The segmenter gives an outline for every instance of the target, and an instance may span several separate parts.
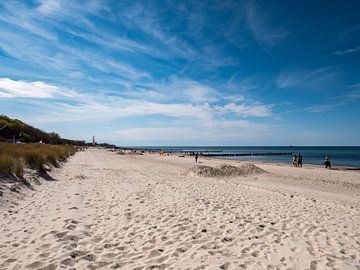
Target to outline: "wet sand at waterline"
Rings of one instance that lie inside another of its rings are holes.
[[[2,203],[0,207],[0,269],[360,269],[360,173],[356,171],[330,171],[320,167],[306,166],[301,169],[283,165],[255,163],[249,166],[240,161],[205,159],[200,158],[200,165],[209,167],[194,167],[194,159],[190,157],[160,156],[155,154],[135,155],[121,155],[101,149],[90,149],[73,155],[61,168],[54,169],[50,174],[54,181],[41,181],[34,191],[22,189],[24,196],[15,203]],[[229,169],[222,175],[223,169]],[[220,166],[225,163],[230,166]]]

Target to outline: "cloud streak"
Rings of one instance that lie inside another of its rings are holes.
[[[354,53],[360,51],[360,46],[358,46],[353,48],[342,50],[338,50],[333,53],[340,56],[349,54]]]
[[[297,70],[292,72],[286,71],[281,73],[276,79],[276,85],[280,88],[304,87],[316,87],[321,88],[332,83],[336,79],[340,76],[339,72],[333,68],[325,67],[326,68],[321,68],[313,70]]]
[[[249,1],[244,5],[245,9],[245,14],[246,22],[251,32],[256,40],[261,44],[272,46],[276,45],[287,37],[288,33],[283,27],[271,25],[269,15],[266,11],[262,9],[253,1]]]
[[[261,124],[255,124],[248,121],[213,121],[211,125],[204,125],[202,122],[186,124],[182,127],[160,127],[134,128],[118,130],[104,136],[114,141],[121,141],[125,144],[130,144],[136,141],[141,141],[148,145],[178,145],[181,141],[184,145],[191,144],[193,140],[200,142],[199,145],[218,145],[225,141],[233,145],[238,143],[239,141],[250,140],[255,144],[261,142],[266,135],[268,137],[270,126]]]

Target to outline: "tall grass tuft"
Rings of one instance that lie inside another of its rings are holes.
[[[0,155],[0,173],[7,174],[13,174],[18,176],[22,176],[23,172],[23,162],[19,159],[17,159],[8,155]]]
[[[39,151],[35,150],[29,150],[24,153],[23,157],[25,161],[25,162],[29,168],[37,170],[41,170],[46,162],[46,160],[43,154],[39,153]]]
[[[22,175],[24,167],[25,166],[31,169],[39,170],[43,169],[44,164],[55,165],[60,161],[62,161],[77,151],[77,147],[70,145],[53,145],[32,143],[28,144],[14,144],[0,143],[0,173]]]
[[[7,155],[3,155],[5,156],[0,156],[0,172],[7,174],[9,174],[13,173],[13,167],[14,159],[11,157]]]

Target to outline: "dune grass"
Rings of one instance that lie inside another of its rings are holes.
[[[18,176],[22,175],[25,167],[32,169],[39,170],[43,170],[43,165],[47,164],[52,165],[56,165],[58,161],[62,161],[77,151],[77,147],[70,145],[54,145],[33,143],[25,144],[14,144],[0,143],[0,173],[7,174],[13,174]]]

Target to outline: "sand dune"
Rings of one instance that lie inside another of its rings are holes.
[[[195,176],[210,177],[230,177],[250,175],[257,174],[266,173],[266,171],[250,163],[244,163],[239,166],[235,166],[227,164],[222,164],[216,167],[207,166],[201,165],[196,165],[190,168],[188,172],[188,175],[192,176],[197,175]]]
[[[143,155],[121,155],[97,149],[76,153],[62,168],[55,169],[51,174],[55,180],[43,182],[16,204],[8,204],[1,208],[0,233],[0,269],[360,269],[360,172],[336,171],[326,171],[321,168],[307,166],[303,169],[264,164],[257,164],[265,173],[231,177],[211,177],[205,178],[186,174],[194,164],[193,158],[181,158],[173,156]],[[221,165],[224,161],[200,158],[201,165],[213,167]],[[242,167],[238,161],[226,161],[230,166]]]

